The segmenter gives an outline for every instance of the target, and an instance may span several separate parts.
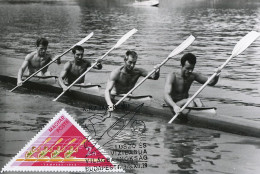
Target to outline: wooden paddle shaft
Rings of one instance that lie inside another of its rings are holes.
[[[114,105],[116,107],[118,105],[129,95],[137,88],[148,78],[154,73],[155,73],[156,69],[153,70],[143,79],[136,85],[125,95]],[[168,61],[170,57],[168,57],[159,65],[158,69],[162,66]]]
[[[131,36],[136,32],[138,31],[135,28],[131,30],[122,37],[121,38],[115,45],[100,58],[101,60],[108,54],[113,50],[116,48],[117,48]],[[78,78],[64,91],[55,99],[52,101],[56,101],[58,99],[68,90],[80,79],[88,72],[98,63],[96,62],[88,69]]]
[[[24,83],[30,79],[38,73],[43,69],[50,65],[51,64],[59,58],[68,53],[72,48],[71,48],[67,50],[62,54],[55,59],[51,61],[47,64],[38,70],[36,72],[32,74],[23,81],[21,82]],[[20,86],[17,86],[10,91],[11,92],[15,90],[15,89],[19,87]]]
[[[182,112],[188,105],[189,105],[192,100],[194,100],[194,99],[207,85],[217,76],[217,72],[216,72],[209,78],[208,79],[202,87],[193,95],[190,99],[181,109]],[[226,62],[219,68],[220,72],[229,62],[233,57],[236,57],[232,55],[226,60]]]
[[[93,32],[91,33],[86,37],[76,44],[71,47],[63,53],[60,55],[55,59],[51,61],[47,64],[28,77],[28,78],[23,81],[22,80],[22,84],[30,79],[35,75],[41,71],[41,70],[45,68],[51,64],[59,58],[66,54],[77,45],[80,45],[87,41],[89,38],[93,36]],[[20,86],[18,86],[18,85],[9,92],[11,92]]]
[[[186,103],[180,110],[180,112],[175,114],[174,117],[167,123],[172,123],[174,120],[179,114],[181,112],[188,106],[201,91],[215,78],[216,75],[217,77],[217,73],[215,72],[200,88]],[[234,56],[232,54],[220,68],[220,70],[222,70]]]
[[[91,33],[86,37],[79,42],[68,49],[60,55],[55,59],[51,61],[47,64],[34,73],[25,80],[21,83],[23,83],[30,79],[32,77],[36,74],[38,73],[43,69],[51,64],[59,58],[63,56],[69,52],[71,50],[77,45],[80,45],[87,41],[89,38],[93,36],[93,32]]]
[[[82,77],[86,75],[85,74],[89,72],[97,63],[96,61],[95,63],[82,74],[69,86],[68,87],[66,90],[61,93],[58,97],[53,100],[54,101],[58,100],[63,94],[67,91],[76,83],[82,78],[84,78]],[[101,60],[111,52],[115,47],[113,47],[108,51],[100,58]]]
[[[186,40],[171,52],[168,56],[157,68],[159,68],[165,64],[170,58],[178,54],[188,47],[195,39],[195,37],[191,35],[186,39]],[[130,94],[138,87],[149,77],[157,70],[155,68],[153,71],[148,74],[145,78],[134,87],[123,97],[113,106],[116,106],[121,102]]]

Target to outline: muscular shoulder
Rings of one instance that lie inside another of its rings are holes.
[[[65,63],[64,66],[64,70],[68,70],[71,69],[72,63],[73,62],[69,61]]]
[[[166,78],[167,81],[171,83],[173,83],[178,76],[178,74],[174,72],[170,73],[169,73]]]
[[[119,76],[120,75],[122,71],[122,67],[119,67],[115,69],[110,73],[117,76]]]
[[[32,52],[26,55],[25,60],[28,61],[29,61],[37,54],[35,50],[34,52]]]
[[[82,60],[84,65],[89,67],[90,65],[91,67],[91,62],[88,60],[84,59]]]
[[[110,76],[110,80],[114,80],[114,81],[118,79],[119,78],[121,73],[122,67],[119,67],[115,69],[111,72]]]
[[[138,74],[142,74],[148,71],[144,70],[146,69],[141,68],[137,67],[139,68],[134,68],[134,73]]]
[[[191,76],[191,77],[194,81],[196,78],[201,76],[201,74],[196,72],[193,72]]]

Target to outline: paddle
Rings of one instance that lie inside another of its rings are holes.
[[[84,139],[77,148],[82,145],[87,141],[87,139]],[[73,141],[73,142],[76,141],[76,138],[74,138],[71,142]],[[64,161],[65,158],[67,158],[64,156],[64,159],[61,162]],[[65,147],[63,148],[62,152],[65,149]],[[74,148],[76,150],[76,148]],[[73,140],[75,140],[73,141]],[[72,144],[70,143],[70,144]],[[66,155],[64,154],[64,155]]]
[[[86,88],[91,88],[96,87],[101,88],[101,86],[96,84],[88,84],[90,85],[86,84],[74,84],[75,87]]]
[[[72,139],[61,151],[63,151],[67,146],[71,144],[77,140],[76,138]]]
[[[43,79],[55,78],[56,79],[59,77],[57,76],[49,75],[51,76],[34,76],[34,78]],[[26,77],[30,77],[28,76],[23,76]]]
[[[233,50],[231,55],[226,61],[220,68],[221,71],[233,57],[235,57],[241,53],[257,39],[260,35],[260,33],[253,31],[251,31],[238,42],[235,46]],[[172,118],[168,123],[172,123],[174,120],[179,114],[179,113],[183,111],[197,95],[203,90],[206,86],[217,74],[217,72],[215,72],[205,83],[186,103],[180,110],[180,112],[175,114]]]
[[[131,94],[127,96],[127,98],[130,102],[131,100],[136,101],[150,101],[153,97],[150,95],[135,95],[137,96],[133,95],[131,95]],[[117,94],[119,95],[115,95],[115,99],[117,99],[119,97],[125,97],[123,96],[127,94]]]
[[[195,37],[191,35],[190,35],[185,41],[172,51],[164,61],[160,64],[158,68],[159,68],[165,64],[169,59],[177,55],[188,47],[195,39]],[[136,85],[126,94],[114,105],[114,108],[118,105],[129,95],[137,88],[148,78],[157,70],[155,69],[153,70],[143,79]]]
[[[47,138],[42,145],[39,146],[36,151],[43,145],[50,141],[51,139],[52,138]]]
[[[47,152],[47,153],[50,152],[50,149],[51,151],[53,147],[58,144],[64,139],[62,138],[61,138],[50,148],[49,149]],[[43,155],[38,158],[41,158],[43,156],[45,155]]]
[[[137,96],[133,95],[128,95],[127,98],[137,100],[144,100],[142,99],[147,100],[151,100],[152,98],[152,96],[150,95],[135,95]],[[121,97],[125,97],[123,96],[127,94],[125,94],[120,94],[116,96]]]
[[[27,155],[28,151],[26,153],[26,158],[30,158],[35,152],[37,152],[40,147],[45,144],[51,140],[51,138],[47,138],[44,142],[43,144],[42,144],[38,147],[37,147],[35,151],[30,151],[32,152],[30,156],[27,156],[28,154]]]
[[[22,84],[29,80],[30,79],[38,73],[43,69],[50,65],[51,64],[59,58],[65,55],[66,54],[77,45],[80,45],[87,41],[87,40],[93,36],[93,32],[91,33],[83,39],[71,47],[63,53],[57,57],[41,68],[27,78],[23,81],[22,80]],[[23,85],[18,85],[11,90],[9,91],[11,92],[15,90],[17,88]]]
[[[186,107],[186,109],[194,110],[198,111],[209,110],[213,109],[216,110],[218,109],[215,107]],[[164,103],[163,102],[162,107],[169,108],[170,108],[170,106]]]
[[[48,153],[51,149],[62,141],[63,141],[63,138],[60,138],[48,151]]]
[[[84,139],[80,144],[80,145],[76,146],[78,147],[74,149],[76,149],[80,147],[82,145],[88,140],[86,139]]]
[[[136,29],[132,29],[132,30],[125,34],[115,45],[100,58],[101,60],[106,56],[113,50],[116,48],[117,48],[123,43],[131,36],[138,31]],[[83,77],[85,76],[85,74],[89,72],[98,62],[97,61],[89,68],[79,77],[65,90],[56,98],[52,101],[56,101],[67,91],[76,83]]]

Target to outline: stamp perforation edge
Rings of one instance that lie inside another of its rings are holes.
[[[112,159],[104,149],[99,145],[96,142],[75,120],[64,110],[66,109],[63,109],[55,115],[34,137],[10,160],[6,165],[2,168],[1,173],[6,172],[87,172],[86,168],[88,168],[93,172],[120,172],[124,173],[125,171],[119,165],[117,162],[112,161]],[[111,163],[114,167],[110,170],[108,170],[105,168],[100,167],[101,170],[95,170],[99,168],[92,166],[88,167],[84,166],[62,166],[58,167],[54,166],[41,166],[43,167],[37,166],[11,166],[19,157],[20,156],[28,149],[29,149],[36,140],[38,140],[43,133],[54,123],[56,122],[61,115],[65,116],[92,144],[96,148],[97,148],[102,155],[109,159]]]

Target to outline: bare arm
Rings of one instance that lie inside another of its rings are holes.
[[[149,75],[148,79],[157,80],[159,79],[160,73],[160,69],[159,69],[154,72],[156,73],[153,73],[150,77]],[[149,73],[145,70],[141,68],[138,68],[138,69],[140,72],[141,76],[146,77],[148,74]]]
[[[200,83],[203,84],[208,80],[208,78],[204,76],[203,75],[198,73],[194,73],[195,77],[195,80]],[[211,82],[207,85],[212,86],[213,86],[218,82],[219,76],[218,74],[217,77],[216,75],[212,81],[209,81]]]
[[[93,68],[93,69],[97,69],[98,70],[102,69],[102,65],[100,60],[98,58],[97,63]],[[85,71],[92,66],[92,65],[90,61],[84,59],[84,60],[87,64],[87,69]],[[92,70],[91,68],[90,72]]]
[[[119,72],[118,71],[120,70],[115,70],[113,71],[112,71],[108,80],[107,85],[105,91],[105,98],[106,102],[109,107],[113,106],[113,104],[111,98],[111,92],[113,88],[118,77]]]
[[[67,87],[64,83],[64,78],[66,77],[67,73],[69,70],[70,66],[70,62],[67,62],[64,66],[63,70],[61,72],[58,80],[59,84],[63,89],[64,90],[68,89],[67,88]]]
[[[25,58],[24,62],[23,63],[18,72],[17,81],[17,85],[20,85],[18,86],[22,85],[22,77],[25,70],[28,66],[30,59],[34,56],[32,54],[28,54]]]
[[[166,103],[168,105],[174,109],[175,110],[174,108],[178,107],[176,103],[173,100],[171,96],[171,94],[173,86],[173,82],[174,82],[176,77],[174,77],[176,76],[172,73],[168,75],[166,79],[164,93],[164,100]]]

